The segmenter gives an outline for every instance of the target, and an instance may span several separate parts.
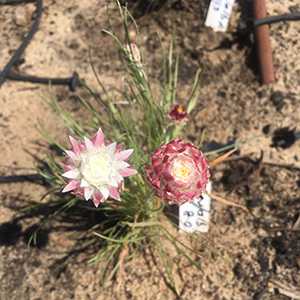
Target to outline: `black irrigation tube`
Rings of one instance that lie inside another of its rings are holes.
[[[43,0],[0,0],[0,5],[15,5],[25,3],[30,3],[35,2],[36,6],[35,19],[30,30],[23,40],[22,42],[2,71],[0,71],[0,87],[4,83],[6,79],[17,81],[23,81],[27,82],[54,85],[67,85],[71,91],[75,91],[78,86],[81,86],[81,82],[77,73],[74,72],[70,78],[50,78],[40,77],[29,75],[23,75],[12,72],[12,68],[19,62],[21,57],[23,53],[30,43],[37,31],[38,31],[43,11]]]
[[[254,21],[254,25],[255,27],[263,25],[268,25],[279,22],[292,21],[300,21],[300,12],[294,12],[296,13],[285,14],[276,16],[272,16],[260,19],[258,19]]]
[[[38,183],[44,185],[45,183],[45,181],[43,177],[39,174],[24,174],[22,175],[16,175],[4,176],[0,176],[0,184],[3,183],[10,183],[25,182],[29,182]]]
[[[0,5],[15,5],[25,3],[31,3],[36,1],[34,0],[0,0]]]
[[[0,74],[0,87],[5,81],[7,77],[16,63],[20,60],[21,56],[30,43],[35,34],[38,30],[41,18],[43,11],[43,0],[37,0],[36,3],[36,16],[31,28],[27,35],[26,35],[18,49],[15,52]],[[10,1],[6,0],[3,4],[11,4],[9,3],[18,4],[23,2],[21,1],[14,1],[16,0]],[[29,1],[24,1],[27,2]]]
[[[23,75],[12,72],[11,72],[7,75],[7,79],[13,80],[14,81],[18,81],[35,83],[53,85],[66,85],[68,86],[70,91],[74,92],[78,86],[81,86],[81,84],[79,76],[75,71],[70,78],[49,78],[39,77],[31,75]]]

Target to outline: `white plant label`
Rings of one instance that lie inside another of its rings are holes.
[[[231,16],[232,10],[235,0],[211,0],[205,24],[208,27],[212,27],[214,31],[219,31],[224,32],[227,30],[230,17]]]
[[[196,231],[201,232],[208,232],[209,226],[210,212],[211,198],[207,193],[203,193],[201,197],[196,198],[191,202],[187,202],[179,206],[179,229],[186,232],[191,233]],[[212,187],[211,182],[209,182],[206,189],[208,193],[211,192]]]

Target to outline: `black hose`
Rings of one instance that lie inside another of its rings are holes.
[[[68,86],[70,91],[75,92],[75,91],[78,86],[82,86],[82,83],[77,73],[75,71],[70,78],[59,78],[39,77],[35,76],[26,74],[26,75],[14,73],[15,72],[12,72],[7,75],[7,79],[15,81],[29,82],[34,83],[44,84],[51,85],[66,85]]]
[[[77,73],[75,71],[70,78],[53,78],[41,77],[30,75],[17,74],[11,70],[20,60],[22,55],[29,44],[38,30],[43,11],[43,0],[0,0],[0,5],[16,5],[24,3],[36,3],[35,19],[30,30],[23,40],[22,42],[2,71],[0,71],[0,87],[7,79],[17,81],[29,82],[34,83],[56,85],[66,85],[69,87],[70,91],[74,92],[78,86],[82,86],[82,84]]]
[[[275,16],[265,17],[267,18],[258,19],[254,21],[254,25],[255,27],[263,25],[268,25],[279,22],[288,21],[300,21],[300,12],[296,12],[296,13],[287,14]]]
[[[9,61],[4,68],[0,73],[0,87],[5,81],[7,77],[7,76],[11,71],[14,66],[20,59],[23,53],[27,47],[30,43],[35,34],[38,30],[43,10],[43,0],[36,0],[36,16],[31,28],[27,35],[26,35],[18,49],[15,52]],[[9,4],[10,1],[5,0],[4,3]],[[14,0],[10,2],[16,4],[17,2]]]
[[[16,5],[24,3],[31,3],[36,1],[34,0],[0,0],[0,5]]]
[[[26,174],[24,175],[16,175],[4,176],[0,176],[0,184],[3,183],[10,183],[25,182],[27,181],[42,184],[44,184],[44,178],[39,174]]]

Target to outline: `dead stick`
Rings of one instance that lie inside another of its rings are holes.
[[[252,214],[247,207],[244,206],[240,204],[233,202],[222,197],[213,193],[212,195],[212,193],[208,193],[208,194],[211,198],[216,200],[217,201],[226,205],[231,206],[237,207],[252,215]]]
[[[210,162],[209,161],[209,166],[212,167],[213,167],[227,160],[229,156],[235,152],[236,150],[237,152],[237,148],[234,149],[230,151]]]
[[[256,44],[259,62],[260,63],[261,79],[263,84],[269,84],[275,81],[275,77],[273,65],[272,51],[270,38],[269,25],[263,25],[255,28]],[[254,10],[254,15],[255,19],[259,19],[267,17],[266,0],[253,0]]]

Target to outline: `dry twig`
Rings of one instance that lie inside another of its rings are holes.
[[[296,300],[300,300],[300,289],[286,283],[284,283],[278,280],[270,280],[269,283],[270,287],[278,289],[278,292],[281,294],[291,298],[292,299]]]
[[[250,212],[247,207],[246,207],[242,205],[229,200],[227,200],[224,198],[218,195],[209,193],[208,195],[212,198],[223,204],[236,207],[240,208],[245,211],[245,212],[250,213]]]
[[[210,167],[213,167],[227,160],[229,156],[235,152],[236,150],[237,152],[237,148],[234,149],[220,156],[211,162],[209,163]]]

